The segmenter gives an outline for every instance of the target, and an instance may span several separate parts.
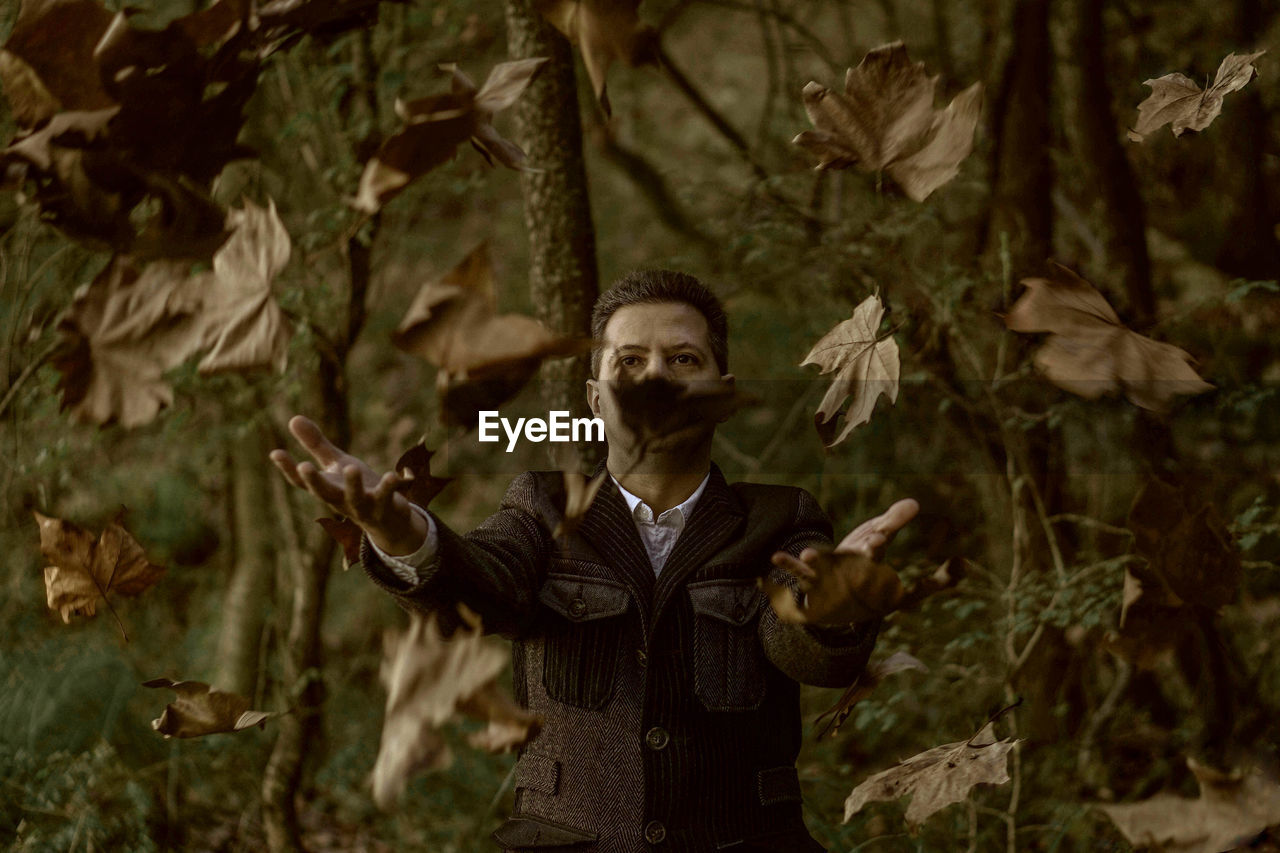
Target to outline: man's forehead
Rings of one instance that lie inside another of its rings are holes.
[[[603,331],[603,343],[611,349],[618,350],[627,347],[645,348],[656,345],[667,347],[692,347],[704,349],[708,346],[709,329],[706,319],[697,309],[684,303],[641,303],[621,307],[610,318]]]

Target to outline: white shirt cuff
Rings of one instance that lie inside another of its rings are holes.
[[[415,504],[410,505],[426,520],[428,528],[426,539],[421,547],[411,554],[396,556],[386,554],[370,539],[369,544],[373,551],[394,574],[407,583],[416,584],[424,580],[422,570],[428,567],[437,557],[439,535],[435,522],[425,509]]]

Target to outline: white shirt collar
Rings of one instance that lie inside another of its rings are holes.
[[[612,480],[625,500],[634,519],[647,522],[660,523],[674,515],[681,524],[689,517],[709,482],[710,470],[701,483],[689,497],[680,504],[665,511],[655,519],[652,512],[652,508],[640,498],[627,490],[610,474]]]

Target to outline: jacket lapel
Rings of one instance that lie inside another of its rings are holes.
[[[652,565],[625,501],[611,477],[606,475],[604,482],[576,531],[587,540],[598,554],[619,569],[619,580],[626,585],[641,609],[643,625],[648,625],[655,580]],[[593,477],[605,470],[605,461],[601,460],[593,473]]]
[[[745,513],[717,465],[713,461],[707,486],[695,507],[673,550],[657,578],[653,609],[656,619],[671,596],[680,587],[691,572],[724,547],[740,529]]]

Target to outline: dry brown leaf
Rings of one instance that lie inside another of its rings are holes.
[[[291,240],[271,201],[265,209],[246,199],[243,209],[230,211],[228,222],[233,234],[213,256],[213,271],[195,276],[187,285],[200,302],[201,348],[208,350],[198,365],[202,374],[271,366],[278,372],[284,371],[291,331],[272,293],[272,282],[290,259]]]
[[[1102,295],[1090,284],[1065,267],[1054,264],[1051,278],[1031,278],[1021,280],[1027,289],[1005,316],[1006,327],[1016,332],[1050,332],[1050,336],[1035,354],[1035,363],[1050,381],[1067,391],[1089,399],[1119,391],[1137,406],[1160,412],[1168,411],[1177,396],[1203,393],[1214,387],[1200,378],[1191,365],[1192,357],[1181,348],[1147,338],[1125,327]]]
[[[486,245],[481,244],[443,277],[427,282],[419,291],[392,339],[397,347],[426,359],[438,367],[437,386],[443,398],[447,420],[474,426],[480,407],[493,409],[517,393],[534,374],[542,360],[585,352],[591,347],[589,339],[556,337],[535,319],[519,314],[496,314],[493,276]]]
[[[178,286],[186,277],[188,264],[157,260],[139,271],[128,257],[115,256],[90,285],[82,288],[58,324],[68,347],[52,361],[62,374],[59,387],[63,394],[63,405],[79,420],[101,424],[116,421],[128,429],[152,421],[160,409],[172,401],[173,391],[162,375],[198,350],[201,342],[200,325],[195,315],[197,306],[179,292]]]
[[[566,499],[562,517],[553,532],[553,538],[572,535],[581,523],[608,475],[608,470],[603,470],[589,481],[581,472],[564,470],[563,476]]]
[[[107,525],[96,541],[92,534],[71,522],[34,512],[40,530],[41,552],[52,565],[44,569],[48,608],[59,611],[64,622],[69,622],[72,614],[95,615],[98,602],[105,601],[108,593],[113,592],[130,597],[139,595],[158,581],[166,570],[149,562],[142,548],[121,524],[123,512]]]
[[[167,705],[159,717],[152,721],[152,727],[166,738],[186,738],[218,733],[239,731],[256,725],[262,727],[266,720],[280,714],[251,709],[251,700],[238,694],[224,692],[198,681],[174,681],[165,677],[142,682],[144,687],[172,689],[179,697]]]
[[[1195,799],[1168,794],[1158,794],[1143,802],[1099,805],[1129,842],[1135,846],[1156,848],[1167,853],[1219,853],[1247,846],[1252,839],[1269,826],[1280,824],[1280,785],[1256,768],[1225,773],[1202,765],[1191,757],[1187,762],[1200,787],[1200,797]]]
[[[1126,524],[1134,534],[1134,552],[1147,561],[1146,566],[1131,566],[1127,570],[1146,589],[1161,588],[1168,591],[1163,604],[1175,605],[1183,603],[1215,610],[1235,600],[1242,578],[1239,552],[1225,524],[1211,503],[1196,496],[1194,488],[1182,487],[1153,478],[1147,481],[1136,495]]]
[[[546,58],[534,58],[502,63],[494,67],[484,85],[478,90],[470,79],[453,65],[440,66],[453,75],[450,93],[424,97],[407,103],[397,101],[396,111],[406,125],[386,140],[364,168],[353,206],[367,213],[375,213],[413,180],[451,159],[461,143],[470,140],[490,163],[495,159],[512,169],[523,169],[524,151],[498,134],[492,123],[494,115],[517,101]]]
[[[389,690],[379,752],[371,776],[374,800],[380,808],[391,809],[410,777],[423,770],[447,767],[452,758],[438,728],[461,712],[489,719],[490,728],[472,738],[476,745],[504,750],[518,747],[538,733],[539,720],[535,715],[497,697],[496,679],[506,665],[507,653],[501,644],[482,636],[478,617],[462,605],[458,606],[465,624],[447,641],[440,633],[435,614],[412,618],[408,631],[399,636],[385,634],[381,679]]]
[[[534,6],[572,43],[579,47],[594,92],[606,115],[611,113],[606,86],[607,71],[615,60],[633,67],[656,62],[658,40],[656,31],[640,22],[638,11],[640,0],[535,0]]]
[[[814,577],[796,577],[799,590],[803,595],[803,603],[798,605],[789,586],[763,576],[757,583],[768,597],[780,620],[795,624],[840,625],[880,618],[897,609],[906,594],[903,585],[893,569],[858,552],[830,552],[822,553],[808,565]]]
[[[17,124],[20,128],[35,128],[61,111],[100,110],[114,105],[103,88],[97,68],[90,59],[97,44],[111,23],[112,15],[95,0],[22,0],[14,26],[0,53],[0,78]]]
[[[821,158],[817,169],[844,168],[855,164],[867,171],[886,171],[913,201],[921,201],[958,174],[959,164],[971,153],[974,134],[981,110],[982,86],[977,82],[956,96],[945,110],[934,110],[933,101],[938,78],[927,76],[922,62],[912,63],[902,42],[898,41],[870,50],[858,66],[847,71],[844,94],[812,81],[804,87],[802,94],[807,114],[816,129],[798,134],[793,141]]]
[[[599,393],[614,397],[613,409],[619,413],[621,420],[618,430],[610,439],[611,443],[625,449],[631,456],[631,465],[652,454],[659,454],[675,446],[682,446],[710,435],[718,425],[742,409],[758,405],[761,399],[737,388],[734,378],[681,381],[651,376],[638,382],[625,379],[598,381]]]
[[[815,426],[825,445],[831,447],[841,442],[858,426],[869,421],[878,398],[883,394],[896,404],[900,373],[899,349],[891,335],[878,340],[878,331],[885,308],[877,293],[867,298],[855,308],[851,317],[835,326],[814,345],[800,365],[815,364],[822,368],[821,374],[835,374],[815,416]],[[840,409],[846,398],[851,398],[841,426]]]
[[[1010,780],[1007,769],[1007,755],[1019,741],[1010,739],[995,741],[993,723],[988,723],[968,741],[943,744],[912,757],[889,769],[873,775],[853,789],[845,802],[844,819],[845,824],[869,802],[894,800],[907,795],[912,797],[905,815],[908,824],[913,827],[948,805],[964,800],[976,784],[1004,784]]]
[[[915,657],[903,651],[897,651],[885,658],[869,661],[862,673],[833,706],[815,719],[815,725],[830,715],[831,719],[818,735],[818,739],[828,735],[834,737],[857,704],[871,695],[881,682],[888,676],[910,669],[927,671],[927,667]]]
[[[1222,61],[1215,75],[1213,83],[1202,90],[1190,79],[1179,73],[1171,73],[1159,78],[1143,81],[1153,92],[1138,105],[1139,116],[1135,128],[1127,134],[1131,141],[1140,142],[1148,135],[1166,124],[1172,123],[1171,131],[1176,138],[1188,130],[1199,132],[1206,128],[1221,112],[1225,95],[1241,89],[1252,79],[1256,72],[1253,62],[1266,50],[1240,55],[1228,54]]]

